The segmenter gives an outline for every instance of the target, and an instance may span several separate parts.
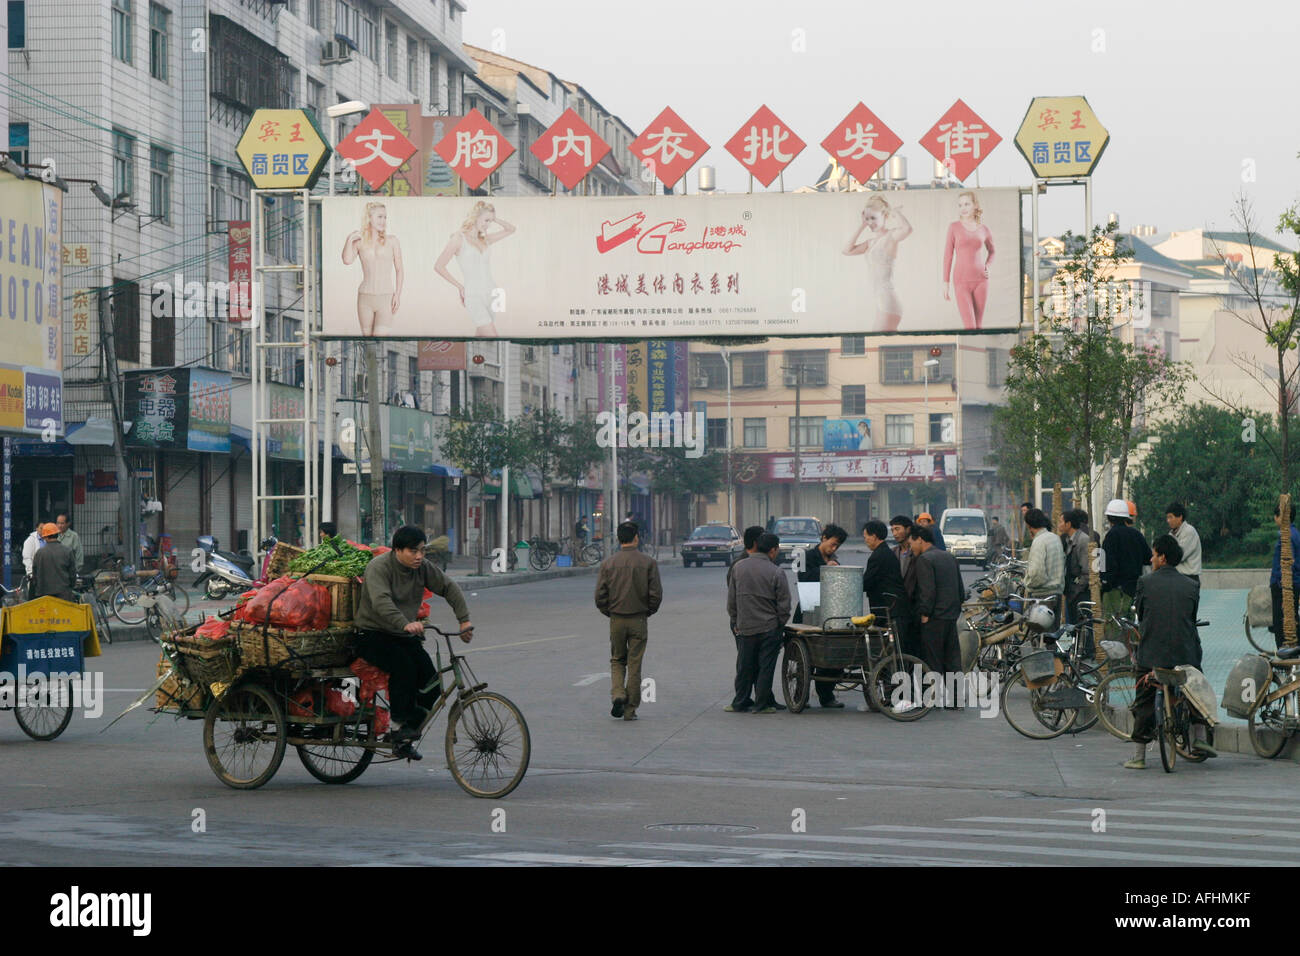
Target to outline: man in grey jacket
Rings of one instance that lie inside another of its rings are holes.
[[[473,628],[461,589],[424,556],[425,533],[417,526],[403,526],[394,533],[391,551],[372,560],[366,568],[355,615],[356,651],[360,657],[389,674],[389,689],[392,717],[401,725],[391,736],[402,745],[398,755],[419,759],[410,742],[418,737],[419,726],[436,697],[418,693],[430,684],[436,672],[433,663],[423,646],[424,624],[418,617],[425,587],[447,601],[460,624],[461,640],[470,642]]]
[[[961,656],[956,623],[960,616],[963,590],[959,564],[951,554],[934,546],[930,529],[914,524],[909,533],[916,578],[916,590],[913,610],[920,623],[923,658],[929,668],[945,676],[944,686],[949,687],[947,674],[961,673]],[[954,701],[946,706],[957,706]]]
[[[792,602],[788,579],[777,563],[780,541],[777,535],[765,532],[758,540],[755,554],[734,566],[728,585],[728,613],[733,631],[741,641],[741,664],[736,681],[736,694],[731,705],[732,710],[743,710],[749,687],[754,686],[754,713],[769,714],[786,708],[776,703],[772,690],[776,661],[783,639],[784,626],[790,614]]]
[[[744,660],[744,643],[735,630],[733,620],[732,631],[737,653],[735,682],[736,698],[740,703],[730,703],[723,709],[727,712],[746,712],[753,709],[753,699],[751,695],[754,675],[750,675],[749,682],[741,685]],[[745,553],[728,567],[727,586],[729,592],[737,563],[752,556],[757,552],[758,540],[766,532],[762,526],[750,526],[745,529],[743,537]]]

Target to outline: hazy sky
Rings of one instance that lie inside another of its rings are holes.
[[[786,189],[812,183],[827,163],[818,143],[860,99],[900,136],[912,181],[928,180],[933,162],[917,141],[959,96],[1004,138],[978,171],[980,186],[1028,185],[1030,169],[1011,141],[1033,96],[1083,94],[1112,136],[1094,175],[1094,218],[1116,211],[1124,228],[1143,222],[1164,231],[1210,225],[1229,229],[1231,198],[1245,187],[1271,235],[1279,212],[1300,198],[1300,114],[1293,93],[1300,8],[1293,0],[1224,3],[1135,0],[1064,5],[1039,2],[878,2],[744,0],[470,0],[463,33],[468,43],[501,50],[582,85],[638,133],[668,104],[712,146],[701,162],[715,166],[719,189],[747,189],[747,173],[722,146],[760,104],[766,104],[810,145],[785,173]],[[1060,188],[1043,200],[1044,226],[1051,231],[1082,227],[1083,190]],[[796,31],[803,31],[805,52],[794,50]]]

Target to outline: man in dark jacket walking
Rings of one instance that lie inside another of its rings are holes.
[[[1143,769],[1145,765],[1145,748],[1154,737],[1154,700],[1156,688],[1149,675],[1154,668],[1171,669],[1183,664],[1201,668],[1202,652],[1196,621],[1200,590],[1198,584],[1175,569],[1183,558],[1182,549],[1174,537],[1166,533],[1155,541],[1151,563],[1153,572],[1137,581],[1135,602],[1138,610],[1140,638],[1136,658],[1139,680],[1132,708],[1134,718],[1132,736],[1137,748],[1134,757],[1123,765],[1129,769]],[[1192,741],[1193,748],[1210,756],[1217,756],[1211,745],[1203,740]]]
[[[786,708],[776,703],[772,690],[774,672],[792,602],[788,579],[777,563],[780,542],[778,536],[766,532],[758,538],[755,554],[735,565],[728,583],[728,612],[732,628],[741,641],[741,666],[731,710],[741,710],[750,685],[754,687],[754,712],[762,714],[772,713]]]
[[[732,702],[723,709],[727,712],[745,712],[752,709],[754,699],[752,695],[753,675],[750,675],[748,682],[742,686],[743,654],[743,641],[735,630],[735,623],[733,619],[731,626],[737,652],[735,686],[736,695]],[[730,594],[731,584],[737,563],[757,553],[758,540],[765,532],[762,526],[751,526],[746,528],[743,535],[744,554],[728,567],[727,580],[728,595]]]
[[[610,619],[611,671],[611,716],[628,721],[636,720],[641,690],[641,668],[648,638],[647,618],[659,610],[663,594],[657,562],[638,550],[639,538],[636,524],[626,520],[615,530],[621,549],[605,560],[600,568],[595,596],[596,608]]]
[[[914,525],[909,534],[916,576],[914,612],[919,620],[924,661],[929,668],[944,675],[944,688],[950,687],[951,674],[960,674],[962,667],[956,625],[961,613],[962,585],[959,564],[950,553],[934,547],[930,529]],[[945,706],[956,707],[955,700]]]

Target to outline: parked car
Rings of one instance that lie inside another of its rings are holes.
[[[719,561],[728,567],[745,552],[742,540],[734,528],[723,523],[710,523],[695,528],[681,548],[684,567],[701,566],[708,561]]]
[[[778,563],[783,564],[791,563],[794,550],[815,547],[820,543],[823,527],[821,521],[813,516],[785,516],[776,519],[772,530],[780,539]]]
[[[988,541],[988,526],[984,511],[977,509],[956,509],[950,508],[943,512],[940,519],[940,529],[944,537],[947,550],[960,562],[969,562],[982,566],[986,565],[989,556]]]

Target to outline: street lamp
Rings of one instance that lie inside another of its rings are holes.
[[[930,369],[938,367],[940,363],[937,358],[930,358],[923,363],[924,396],[925,406],[925,446],[926,468],[930,467],[929,449],[930,445],[930,409],[928,397],[928,380]],[[925,505],[929,506],[928,499]]]
[[[329,370],[336,364],[331,345],[327,340],[324,344],[326,370],[324,376],[322,400],[325,412],[324,461],[320,507],[321,521],[333,521],[333,477],[334,411],[333,376]],[[328,187],[328,195],[333,196],[335,192],[336,158],[334,151],[336,146],[338,121],[341,117],[362,112],[368,109],[367,104],[360,101],[348,101],[327,107],[326,111],[330,126],[330,171]],[[361,477],[359,462],[356,477],[359,497]],[[372,468],[376,464],[372,458]]]

